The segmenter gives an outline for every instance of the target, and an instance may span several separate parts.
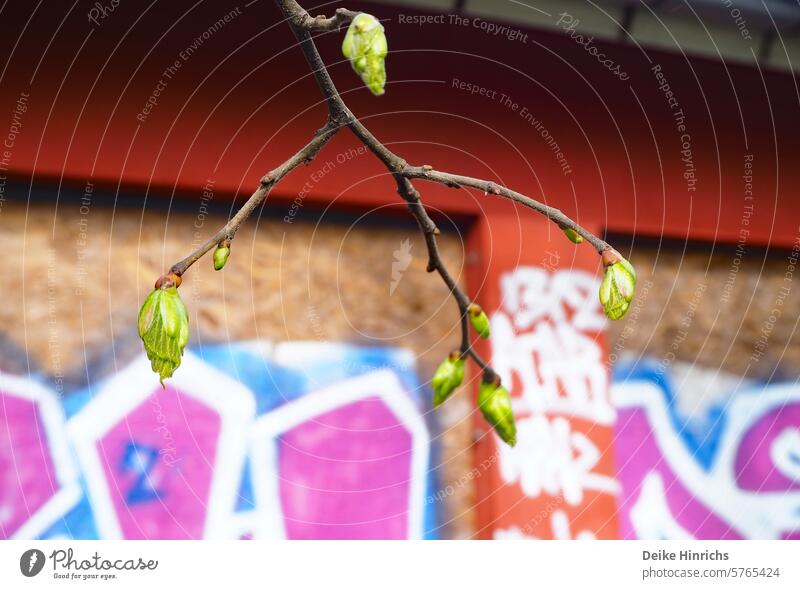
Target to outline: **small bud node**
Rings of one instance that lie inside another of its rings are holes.
[[[584,238],[571,228],[566,226],[561,226],[562,229],[566,236],[572,243],[577,244],[581,244],[584,240]]]
[[[475,330],[482,339],[486,339],[490,337],[490,323],[487,315],[480,306],[471,302],[467,308],[470,321]]]
[[[454,350],[449,355],[438,367],[432,379],[431,383],[434,393],[433,406],[437,407],[450,397],[457,387],[462,384],[464,376],[464,360],[458,350]]]
[[[512,447],[516,445],[517,429],[511,405],[511,398],[509,392],[499,383],[499,378],[495,375],[491,382],[484,381],[479,385],[478,404],[485,419],[493,428],[499,437],[507,444]]]
[[[225,265],[229,257],[230,253],[229,240],[225,240],[218,245],[213,254],[213,266],[216,271],[221,270]]]
[[[156,281],[154,287],[156,289],[167,289],[173,287],[180,287],[182,281],[182,277],[178,274],[174,272],[170,272],[166,274],[159,277]]]
[[[606,268],[620,261],[622,257],[617,251],[609,247],[601,253],[602,266]]]

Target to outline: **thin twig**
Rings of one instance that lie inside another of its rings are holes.
[[[326,32],[338,30],[345,24],[349,23],[359,13],[342,8],[338,8],[333,17],[327,18],[323,15],[319,15],[315,17],[311,17],[306,11],[302,11],[304,14],[299,21],[293,23],[310,31],[317,31]]]
[[[600,253],[611,248],[609,244],[579,225],[561,211],[508,188],[493,182],[434,170],[429,166],[407,166],[401,171],[401,175],[407,178],[421,179],[439,183],[454,188],[466,186],[481,190],[485,193],[500,196],[519,203],[540,213],[558,225],[561,229],[570,228],[580,235]]]
[[[261,179],[259,188],[253,193],[235,215],[214,235],[184,259],[172,266],[171,271],[179,277],[195,262],[218,244],[226,240],[232,240],[237,230],[259,204],[266,198],[273,187],[290,172],[301,164],[309,164],[326,143],[330,140],[340,127],[330,120],[327,125],[317,132],[312,140],[278,167],[264,175]]]

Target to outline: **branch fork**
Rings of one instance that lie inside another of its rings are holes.
[[[409,212],[415,217],[426,242],[429,259],[427,272],[437,272],[450,291],[459,309],[462,340],[457,353],[461,359],[471,358],[483,370],[482,381],[499,387],[499,377],[474,349],[470,336],[469,313],[476,307],[454,280],[442,260],[436,239],[440,231],[430,216],[412,179],[438,183],[451,188],[469,187],[519,203],[547,217],[562,229],[569,228],[589,242],[599,254],[604,254],[604,262],[609,256],[610,246],[557,209],[494,182],[435,170],[432,165],[412,166],[378,140],[351,112],[340,96],[315,45],[311,33],[336,31],[354,19],[359,13],[342,8],[338,9],[332,17],[319,16],[313,17],[294,0],[275,0],[294,34],[327,104],[329,113],[327,122],[306,145],[284,162],[261,177],[259,186],[227,224],[194,251],[173,266],[167,276],[169,281],[177,286],[187,269],[210,250],[222,243],[230,244],[239,228],[250,215],[268,196],[274,186],[301,164],[308,165],[333,136],[344,128],[348,129],[384,164],[395,180],[398,194],[407,204]]]

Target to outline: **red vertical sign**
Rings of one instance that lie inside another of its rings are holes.
[[[517,447],[507,448],[493,433],[481,437],[476,453],[479,535],[486,538],[527,537],[547,539],[617,538],[616,499],[618,492],[611,451],[615,413],[609,398],[609,373],[604,333],[606,321],[598,300],[599,258],[589,244],[573,245],[554,224],[542,218],[516,215],[512,208],[507,215],[491,215],[491,221],[484,219],[471,236],[471,248],[479,253],[479,263],[470,275],[470,292],[491,316],[492,337],[480,347],[511,392],[518,429]]]

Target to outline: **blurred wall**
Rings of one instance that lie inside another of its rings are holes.
[[[205,361],[209,390],[219,390],[221,407],[227,394],[212,370],[225,372],[251,389],[244,397],[257,399],[258,415],[335,382],[349,382],[386,368],[414,380],[403,380],[407,395],[430,431],[422,450],[431,466],[424,471],[430,486],[418,492],[420,501],[433,518],[425,524],[426,535],[465,537],[474,530],[472,486],[461,484],[448,492],[446,504],[439,493],[470,468],[471,414],[473,409],[467,389],[432,418],[427,383],[437,363],[459,343],[458,312],[441,281],[426,272],[427,256],[415,225],[387,221],[379,210],[365,215],[300,215],[287,223],[281,215],[259,216],[240,230],[225,271],[215,273],[208,258],[196,264],[180,289],[189,310],[191,334],[188,353]],[[29,206],[22,195],[5,201],[0,218],[0,244],[11,254],[0,273],[8,289],[0,315],[0,371],[13,380],[3,384],[4,397],[2,478],[7,479],[0,501],[10,518],[2,521],[5,537],[20,532],[27,536],[49,530],[37,523],[39,494],[55,493],[59,487],[55,473],[50,483],[41,479],[39,462],[71,464],[76,441],[48,423],[79,416],[80,430],[110,427],[110,417],[101,417],[91,400],[106,391],[122,405],[135,391],[121,387],[119,373],[140,383],[139,393],[157,386],[157,377],[141,365],[142,346],[135,329],[138,309],[157,274],[226,221],[227,207],[215,204],[211,194],[194,209],[140,211],[128,201],[114,209],[106,205],[110,196],[89,187],[81,193],[35,193]],[[126,494],[119,509],[134,510],[135,537],[202,536],[203,513],[136,512],[137,501],[157,499],[160,493],[142,494],[123,466],[120,474],[109,475]],[[133,413],[122,422],[133,430],[123,439],[140,440],[163,428],[159,414],[172,422],[171,440],[191,414],[188,402],[176,406],[154,389],[143,418]],[[75,521],[103,521],[85,497],[93,495],[86,489],[76,509],[67,502],[48,511],[51,522],[68,522],[47,533],[91,538],[106,531],[76,526]],[[462,237],[458,227],[442,225],[441,248],[444,260],[455,269],[462,267]],[[42,386],[48,419],[13,404]],[[199,453],[201,462],[219,460],[193,443],[163,455],[173,460]],[[212,441],[202,413],[194,416],[186,435]],[[403,500],[385,498],[387,508],[405,513]],[[320,485],[334,493],[337,478],[331,473]],[[367,492],[369,475],[362,473],[354,488]],[[147,447],[163,450],[171,446],[158,436]],[[344,448],[371,447],[372,442],[351,440]],[[175,516],[182,522],[180,529],[162,527]],[[237,496],[253,504],[250,491],[236,489]],[[375,461],[393,455],[390,449],[376,450]],[[48,442],[61,446],[60,454],[51,457]],[[19,437],[22,431],[35,432],[29,443]],[[363,423],[381,424],[368,412]],[[27,484],[25,463],[34,469]],[[388,531],[363,531],[367,538]],[[304,532],[320,538],[325,529]],[[179,372],[197,370],[197,361]],[[241,534],[253,534],[246,524]]]

